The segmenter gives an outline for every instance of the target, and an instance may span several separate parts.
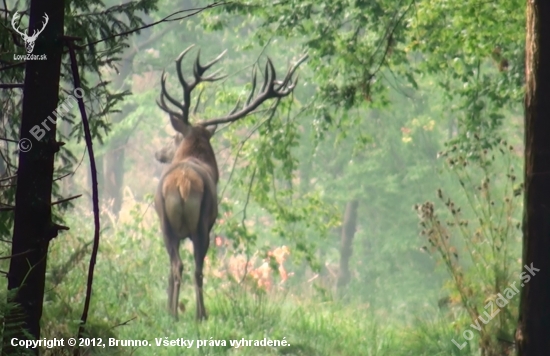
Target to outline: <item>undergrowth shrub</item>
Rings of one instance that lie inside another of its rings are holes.
[[[422,229],[421,234],[427,243],[424,249],[432,254],[445,268],[451,277],[445,287],[450,293],[447,304],[452,307],[459,306],[458,311],[452,315],[452,321],[456,334],[452,339],[459,350],[469,342],[477,342],[483,356],[502,356],[510,353],[518,313],[519,295],[514,287],[518,282],[516,272],[521,269],[521,225],[519,220],[522,209],[522,186],[516,174],[520,169],[517,157],[512,154],[513,148],[502,140],[493,150],[481,149],[479,157],[469,156],[455,147],[440,154],[445,158],[460,187],[459,192],[446,193],[439,189],[437,193],[440,203],[427,202],[416,206]]]

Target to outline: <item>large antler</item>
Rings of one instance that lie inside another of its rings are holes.
[[[29,38],[33,39],[36,39],[39,34],[44,31],[45,28],[48,23],[49,19],[48,15],[45,12],[43,17],[45,21],[42,24],[42,29],[38,30],[34,30],[33,33],[33,35]]]
[[[19,16],[18,12],[15,12],[12,18],[12,19],[11,23],[13,28],[16,32],[22,36],[26,37],[27,35],[27,34],[22,32],[19,30],[19,26],[17,25],[16,24],[17,19],[19,19],[20,15]]]
[[[25,33],[23,33],[19,30],[19,26],[16,25],[17,18],[18,20],[20,16],[17,11],[15,12],[12,18],[11,24],[15,31],[23,37],[26,41],[31,40],[35,40],[40,33],[44,30],[49,20],[49,16],[45,13],[43,17],[44,17],[45,21],[43,23],[42,29],[38,30],[34,30],[32,36],[28,36],[27,32],[29,31],[25,29]]]
[[[236,121],[246,116],[267,100],[274,98],[282,98],[290,94],[296,86],[298,79],[292,80],[293,75],[297,69],[308,57],[307,53],[299,59],[293,66],[289,68],[286,75],[282,81],[277,81],[276,74],[272,61],[268,58],[264,71],[264,82],[261,89],[255,98],[254,97],[257,82],[256,69],[254,66],[251,92],[243,106],[239,111],[240,100],[238,100],[233,110],[227,115],[223,117],[199,122],[199,124],[206,126],[232,122]]]
[[[193,67],[193,72],[194,80],[190,83],[185,80],[182,73],[181,63],[183,58],[195,45],[191,45],[180,54],[175,61],[178,78],[182,86],[183,92],[183,101],[180,102],[173,98],[166,90],[166,74],[164,70],[161,79],[161,92],[160,101],[157,101],[157,105],[165,112],[178,118],[188,125],[189,123],[189,113],[191,98],[191,93],[196,86],[201,82],[213,82],[224,78],[227,76],[220,76],[216,77],[220,70],[216,71],[209,76],[203,77],[204,73],[209,69],[223,57],[228,50],[223,51],[220,55],[210,62],[205,65],[200,65],[200,49],[199,51]],[[171,110],[166,103],[165,99],[168,99],[169,102],[181,110],[181,113]]]

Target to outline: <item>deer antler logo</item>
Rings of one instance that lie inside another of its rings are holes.
[[[35,42],[38,36],[45,28],[49,20],[48,15],[44,13],[45,22],[43,22],[43,27],[39,30],[34,30],[32,36],[27,35],[28,29],[23,33],[19,30],[16,24],[17,19],[21,17],[16,11],[11,21],[13,29],[18,33],[19,33],[25,42],[26,50],[28,54],[31,54],[34,48]]]

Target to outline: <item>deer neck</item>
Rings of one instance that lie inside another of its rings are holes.
[[[204,138],[199,139],[193,138],[186,138],[179,147],[175,153],[173,162],[181,162],[185,160],[192,160],[197,161],[201,164],[206,165],[212,173],[213,178],[217,185],[219,178],[219,173],[217,163],[213,149],[208,139]]]

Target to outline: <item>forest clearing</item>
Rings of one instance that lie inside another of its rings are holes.
[[[1,5],[0,56],[0,275],[0,315],[2,319],[1,355],[187,355],[546,356],[550,354],[550,231],[549,224],[550,186],[550,81],[550,4],[540,0],[527,1],[363,0],[207,1],[198,0],[72,1],[6,1]]]

